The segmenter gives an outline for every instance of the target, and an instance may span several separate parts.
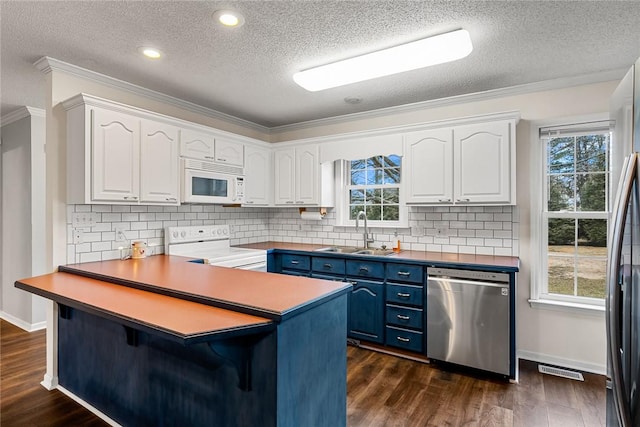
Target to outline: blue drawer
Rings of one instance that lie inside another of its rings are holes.
[[[391,305],[386,305],[386,323],[389,324],[403,327],[417,329],[423,331],[423,310],[421,309]]]
[[[418,306],[421,307],[424,305],[424,292],[422,286],[391,284],[388,283],[386,287],[386,303],[394,303]]]
[[[387,281],[396,281],[422,284],[424,279],[424,267],[417,265],[404,264],[388,263],[387,266],[387,273],[386,275]]]
[[[312,271],[317,272],[321,272],[329,274],[344,275],[345,271],[345,259],[334,258],[314,257],[312,260]]]
[[[306,277],[310,277],[310,273],[306,271],[290,270],[283,270],[279,273],[282,274],[296,276]]]
[[[365,261],[355,260],[346,260],[346,275],[354,277],[361,277],[383,279],[385,275],[384,270],[384,263],[380,262]]]
[[[345,282],[344,276],[338,275],[333,276],[333,275],[328,274],[324,274],[313,272],[311,275],[312,278],[316,278],[318,279],[334,281]]]
[[[304,256],[287,254],[283,254],[281,258],[282,264],[281,266],[283,270],[285,269],[310,270],[310,256]]]
[[[385,343],[386,345],[422,353],[423,351],[423,336],[422,332],[412,331],[394,327],[392,326],[386,326],[386,336]]]

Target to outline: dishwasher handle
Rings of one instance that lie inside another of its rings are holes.
[[[447,283],[447,282],[465,285],[476,286],[490,287],[503,288],[509,288],[509,283],[498,283],[484,282],[472,280],[467,280],[451,278],[443,278],[430,276],[428,279],[428,282],[434,282]]]

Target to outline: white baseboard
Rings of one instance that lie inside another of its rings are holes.
[[[588,362],[564,358],[551,355],[534,352],[519,350],[517,353],[517,359],[523,359],[546,364],[592,373],[602,375],[606,375],[606,365],[602,365]]]
[[[46,321],[39,322],[31,324],[21,319],[7,313],[3,311],[0,311],[0,318],[28,332],[32,332],[46,328]]]
[[[46,389],[50,391],[58,387],[58,378],[50,375],[51,374],[45,373],[43,380],[40,384]]]
[[[104,421],[111,426],[116,427],[123,427],[96,408],[63,387],[59,385],[56,388],[61,392],[85,408],[100,418]]]

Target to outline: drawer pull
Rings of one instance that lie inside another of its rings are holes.
[[[332,269],[333,265],[329,263],[326,263],[322,266],[327,269]]]
[[[397,317],[398,319],[403,320],[410,320],[410,316],[407,316],[398,314]]]
[[[292,259],[291,264],[295,265],[299,264],[299,261],[295,260],[293,260]]]
[[[405,337],[396,336],[397,340],[405,343],[409,343],[410,341],[410,339],[408,338],[403,338]]]
[[[397,294],[398,297],[403,298],[410,298],[411,294],[407,293],[403,293],[399,292]]]
[[[409,272],[400,271],[396,273],[400,276],[404,276],[406,277],[410,276],[411,273]]]
[[[366,272],[368,273],[369,271],[368,267],[362,266],[358,269],[361,271]]]

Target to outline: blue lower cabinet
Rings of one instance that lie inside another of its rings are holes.
[[[348,280],[354,287],[349,295],[348,304],[348,336],[352,338],[359,339],[380,344],[384,343],[384,287],[383,283],[360,280]]]
[[[423,323],[424,313],[422,309],[398,306],[387,304],[386,309],[386,323],[397,326],[415,329],[423,330]]]
[[[417,352],[423,352],[423,333],[421,332],[408,330],[392,326],[386,326],[386,336],[385,345],[391,346]]]
[[[284,269],[279,272],[282,274],[297,276],[304,277],[310,277],[310,273],[308,271],[292,270],[291,270]]]

